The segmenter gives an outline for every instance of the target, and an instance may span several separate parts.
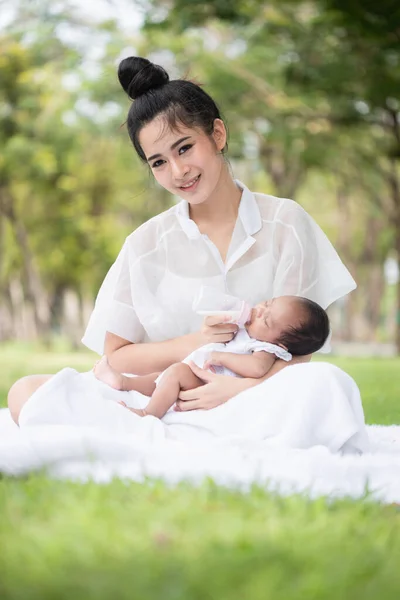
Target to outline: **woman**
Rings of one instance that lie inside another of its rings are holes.
[[[238,327],[230,323],[218,324],[211,316],[202,321],[192,310],[192,300],[202,285],[210,286],[256,304],[263,299],[283,295],[301,295],[316,301],[324,308],[355,288],[355,283],[325,235],[307,213],[293,201],[251,192],[244,184],[233,179],[224,156],[227,139],[225,124],[213,99],[194,83],[183,80],[170,80],[165,70],[143,58],[133,57],[121,61],[118,74],[121,85],[133,101],[127,119],[128,132],[137,153],[150,168],[157,182],[181,200],[179,204],[149,220],[130,235],[102,284],[83,342],[90,348],[106,356],[116,370],[140,374],[161,371],[206,343],[231,341]],[[214,407],[259,382],[251,379],[239,379],[207,374],[194,367],[193,372],[208,383],[198,389],[180,393],[181,411]],[[9,405],[13,418],[17,423],[20,411],[30,395],[51,376],[30,376],[16,382],[9,392]],[[282,368],[278,360],[269,375]]]

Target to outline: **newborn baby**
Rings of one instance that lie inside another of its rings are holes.
[[[96,377],[113,388],[125,391],[135,390],[152,397],[145,409],[128,409],[141,416],[151,415],[161,418],[177,400],[181,390],[193,389],[205,384],[193,372],[188,363],[192,361],[202,368],[208,369],[221,374],[258,379],[264,377],[272,366],[271,353],[281,360],[290,361],[292,357],[312,354],[323,346],[329,334],[329,321],[326,311],[316,303],[306,298],[294,296],[281,296],[256,305],[251,311],[248,321],[238,332],[232,341],[225,344],[219,343],[208,344],[192,352],[183,362],[174,364],[162,372],[138,377],[127,377],[117,372],[109,365],[105,356],[98,362],[94,369]]]

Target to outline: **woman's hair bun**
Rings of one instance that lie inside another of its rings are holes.
[[[160,66],[154,64],[145,58],[139,57],[129,57],[122,60],[118,69],[118,77],[121,85],[124,90],[132,100],[136,99],[143,94],[152,89],[158,88],[166,84],[169,80],[168,73]]]

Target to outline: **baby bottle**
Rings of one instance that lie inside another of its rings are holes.
[[[251,311],[251,306],[246,302],[235,297],[210,287],[202,286],[193,301],[193,310],[198,314],[204,316],[221,316],[221,320],[225,321],[225,317],[230,316],[229,322],[236,323],[239,327],[243,327],[250,317]]]

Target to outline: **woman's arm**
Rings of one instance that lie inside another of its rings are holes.
[[[172,364],[177,362],[181,362],[185,357],[205,343],[200,332],[198,332],[169,340],[161,342],[141,343],[134,344],[107,331],[104,350],[110,364],[114,369],[120,372],[131,373],[139,375],[144,375],[156,371],[162,371]]]
[[[109,332],[106,335],[104,351],[112,368],[120,372],[131,373],[141,375],[163,370],[172,364],[181,361],[192,352],[204,344],[213,343],[225,343],[232,340],[238,329],[237,325],[229,322],[221,323],[221,317],[207,316],[200,331],[161,342],[146,342],[134,344],[123,338]]]
[[[241,377],[258,379],[266,375],[274,363],[276,359],[275,355],[267,352],[261,351],[246,355],[228,352],[212,352],[210,358],[204,366],[204,369],[208,369],[212,365],[222,366],[229,369]]]

